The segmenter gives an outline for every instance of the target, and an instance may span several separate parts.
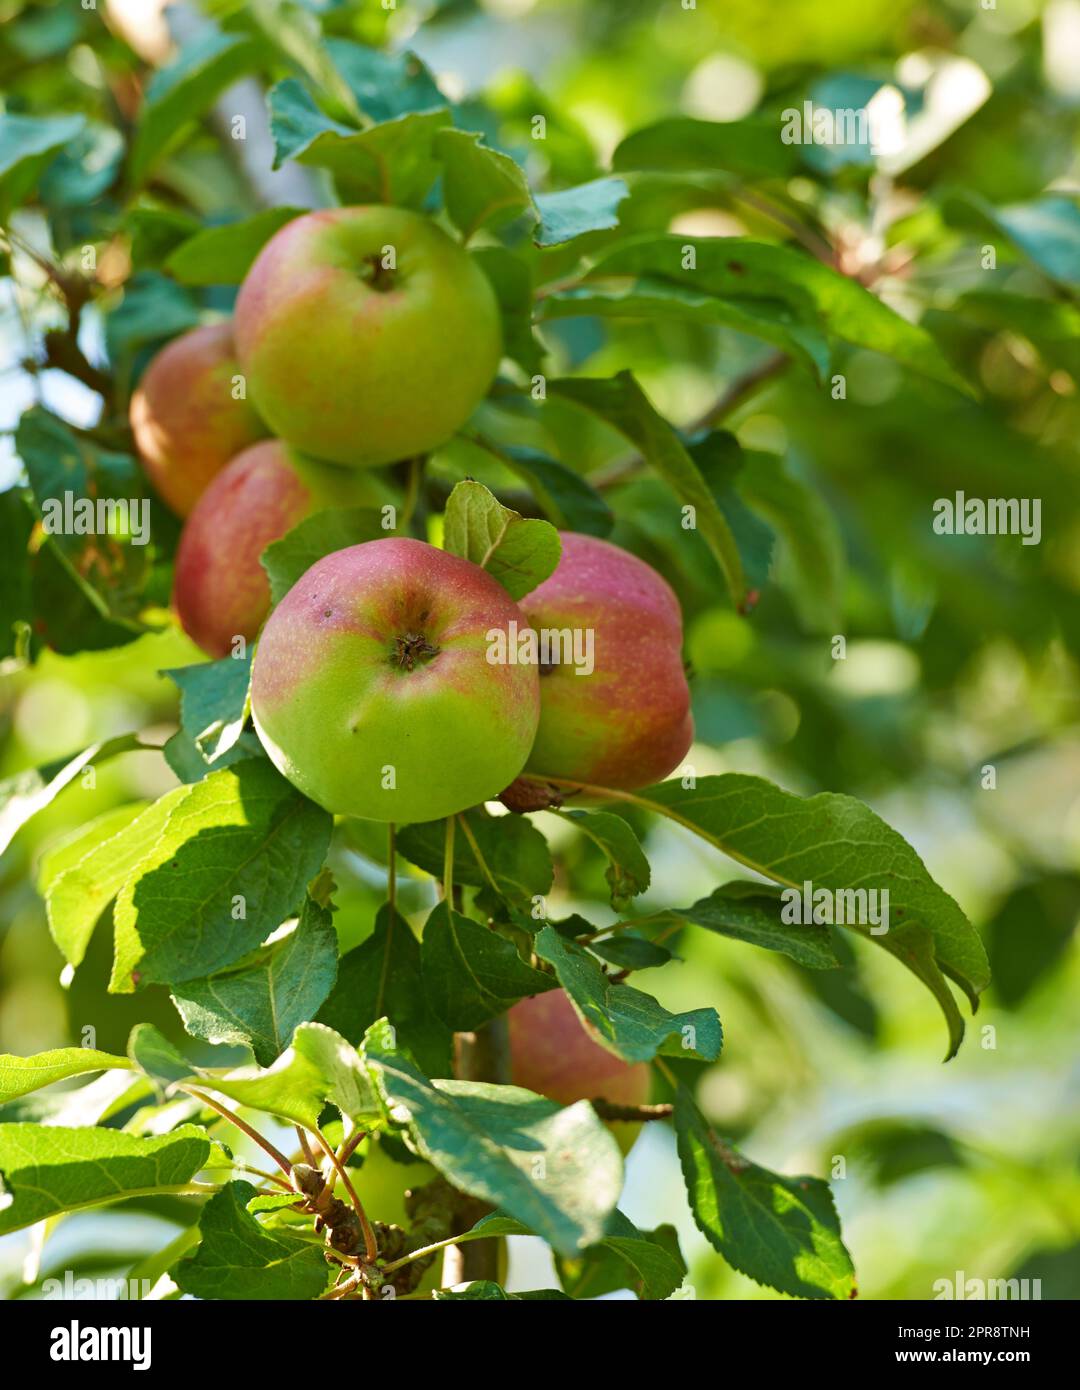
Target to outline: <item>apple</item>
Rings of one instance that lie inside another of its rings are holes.
[[[525,620],[510,596],[484,569],[413,538],[386,538],[362,543],[326,556],[309,569],[275,608],[262,633],[253,664],[252,709],[257,734],[277,768],[311,799],[333,813],[380,821],[413,822],[439,819],[494,797],[521,771],[533,742],[539,715],[539,681],[535,665],[492,664],[488,633]]]
[[[582,652],[589,651],[583,637],[592,633],[592,672],[584,675],[566,661],[540,668],[541,719],[525,772],[629,791],[661,780],[677,766],[691,745],[693,730],[689,692],[682,661],[682,618],[678,600],[666,581],[645,562],[611,543],[585,535],[563,532],[560,562],[552,575],[522,599],[521,606],[534,630],[571,629],[582,635]]]
[[[507,1015],[511,1061],[511,1082],[566,1106],[580,1100],[604,1099],[615,1104],[637,1106],[648,1102],[650,1091],[650,1069],[645,1062],[627,1063],[597,1042],[563,990],[555,990],[523,999],[512,1006]],[[624,1154],[629,1151],[640,1128],[640,1122],[616,1121],[608,1125]]]
[[[268,580],[259,560],[263,550],[313,512],[362,500],[353,473],[307,459],[276,440],[268,440],[243,450],[209,485],[184,525],[177,552],[174,579],[174,603],[183,629],[209,656],[228,656],[237,637],[254,640],[272,602]]]
[[[444,442],[464,423],[487,392],[501,358],[501,322],[496,298],[486,276],[466,252],[429,219],[402,208],[373,205],[323,210],[300,216],[280,229],[262,249],[241,286],[235,309],[236,342],[253,400],[278,435],[315,456],[349,465],[379,465],[423,453]]]
[[[234,395],[234,380],[242,375],[233,342],[232,325],[226,322],[194,328],[175,339],[153,357],[131,399],[129,416],[139,455],[156,490],[172,510],[182,517],[188,516],[211,480],[242,450],[269,434],[250,402]]]

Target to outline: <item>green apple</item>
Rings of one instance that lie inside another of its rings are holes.
[[[593,1038],[565,991],[555,990],[520,1000],[507,1012],[512,1082],[565,1106],[581,1100],[603,1099],[618,1105],[637,1106],[649,1101],[651,1078],[647,1063],[629,1063],[614,1055]],[[616,1120],[608,1125],[625,1155],[630,1149],[640,1129],[640,1123]]]
[[[521,771],[533,742],[539,714],[539,683],[535,666],[492,663],[492,633],[524,624],[521,611],[502,587],[481,567],[415,539],[388,537],[329,554],[310,568],[277,605],[262,632],[253,665],[252,710],[257,733],[276,767],[308,797],[333,813],[380,821],[411,822],[439,819],[494,797]]]
[[[278,435],[315,456],[349,465],[379,465],[425,452],[446,441],[468,418],[489,389],[501,356],[501,322],[496,298],[486,276],[463,249],[428,218],[401,208],[375,205],[315,211],[289,222],[263,247],[242,285],[235,308],[236,342],[253,401]]]
[[[240,452],[269,433],[245,395],[230,322],[198,327],[177,337],[151,359],[131,399],[129,417],[139,455],[155,489],[174,512],[186,518],[213,478]]]

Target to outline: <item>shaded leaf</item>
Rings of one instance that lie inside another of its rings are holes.
[[[115,957],[110,989],[123,994],[151,981],[172,984],[213,973],[251,950],[298,908],[306,885],[319,872],[329,844],[333,818],[298,793],[264,760],[251,759],[210,775],[176,804],[154,849],[120,891],[115,910]]]
[[[627,186],[621,178],[608,176],[578,186],[535,196],[535,206],[541,219],[534,233],[534,241],[541,247],[554,246],[589,232],[614,228],[618,225],[618,206],[628,195]]]
[[[80,1128],[14,1123],[0,1125],[0,1235],[32,1225],[52,1215],[188,1182],[206,1164],[211,1146],[203,1130],[188,1124],[163,1137],[139,1138],[114,1129]]]
[[[357,507],[343,507],[319,512],[303,521],[280,539],[273,542],[263,551],[260,561],[269,579],[273,605],[277,604],[299,578],[316,562],[335,551],[371,540],[385,538],[388,533],[382,524],[381,513],[373,508]]]
[[[206,1299],[231,1300],[308,1300],[316,1298],[327,1288],[331,1271],[321,1247],[280,1230],[268,1231],[246,1207],[258,1194],[248,1181],[231,1181],[205,1205],[199,1220],[200,1243],[196,1253],[173,1266],[171,1274],[181,1291]]]
[[[422,1076],[409,1059],[391,1047],[386,1025],[380,1023],[368,1032],[364,1052],[369,1070],[395,1123],[407,1125],[415,1149],[456,1187],[495,1206],[519,1220],[563,1254],[571,1254],[603,1237],[622,1182],[622,1164],[617,1144],[586,1101],[564,1108],[517,1087],[449,1080],[432,1083]]]
[[[306,210],[301,208],[284,206],[264,209],[249,218],[225,225],[204,228],[180,244],[169,256],[166,262],[166,269],[184,284],[205,286],[239,284],[244,278],[264,244],[282,227]]]
[[[974,1009],[989,979],[986,955],[977,933],[953,899],[935,883],[911,846],[864,804],[849,796],[827,793],[804,799],[783,791],[763,779],[735,773],[700,778],[692,789],[672,780],[635,793],[634,802],[669,816],[745,866],[782,885],[800,889],[805,882],[833,891],[872,887],[889,891],[889,931],[870,937],[909,967],[936,997],[948,1022],[950,1043],[947,1057],[954,1055],[963,1037],[963,1021],[944,975],[962,987]],[[868,927],[847,923],[855,930],[868,935]]]
[[[618,910],[624,908],[633,897],[647,891],[651,876],[649,863],[633,829],[624,819],[606,812],[584,812],[570,809],[562,814],[575,823],[576,827],[600,848],[609,860],[606,876],[609,886],[612,906]]]
[[[597,1042],[627,1062],[650,1061],[659,1055],[714,1061],[720,1054],[723,1039],[720,1020],[713,1009],[700,1009],[672,1015],[651,996],[628,985],[610,981],[594,958],[582,947],[562,936],[553,926],[545,926],[534,940],[536,955],[553,965],[559,981]]]
[[[849,1299],[856,1295],[853,1265],[843,1243],[831,1191],[826,1183],[814,1177],[784,1177],[757,1166],[721,1144],[682,1085],[677,1092],[675,1117],[679,1154],[695,1221],[704,1235],[731,1266],[758,1282],[798,1298]]]
[[[263,949],[255,960],[234,970],[188,982],[173,991],[172,997],[189,1034],[214,1044],[229,1043],[251,1046],[258,1064],[268,1067],[290,1042],[296,1026],[313,1019],[335,983],[338,966],[337,938],[330,911],[306,897],[297,926],[290,934]]]
[[[482,228],[495,232],[526,213],[535,217],[536,211],[526,177],[519,165],[507,155],[481,144],[481,134],[446,128],[437,135],[434,148],[443,168],[443,189],[447,213],[466,243]]]
[[[561,543],[556,529],[545,521],[522,518],[519,513],[503,506],[483,484],[467,479],[456,484],[446,504],[444,523],[444,546],[450,552],[468,559],[486,570],[517,600],[539,585],[555,571],[561,552]]]
[[[455,1031],[470,1031],[502,1013],[517,1000],[555,988],[554,978],[532,968],[522,959],[513,943],[493,930],[455,912],[443,901],[432,910],[425,925],[421,952],[425,996],[433,1012]]]
[[[318,1020],[358,1045],[367,1030],[378,1018],[388,1018],[400,1046],[412,1055],[427,1075],[449,1075],[452,1070],[452,1031],[431,1012],[424,994],[421,961],[421,947],[405,918],[386,903],[379,910],[372,936],[341,958],[336,984],[317,1015]]]
[[[740,556],[732,531],[698,467],[670,424],[654,409],[630,372],[622,371],[613,378],[567,378],[550,383],[551,390],[600,416],[632,442],[683,503],[694,508],[695,523],[716,559],[725,578],[735,606],[743,603],[745,584]]]

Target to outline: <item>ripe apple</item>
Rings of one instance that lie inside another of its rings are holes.
[[[279,436],[315,456],[350,465],[378,465],[420,454],[444,442],[466,421],[489,388],[501,356],[501,323],[495,295],[485,275],[465,251],[429,219],[402,208],[374,205],[316,211],[287,223],[263,248],[242,284],[235,309],[236,341],[253,400]]]
[[[595,1041],[564,990],[555,990],[520,1000],[507,1012],[512,1082],[565,1106],[580,1100],[604,1099],[619,1105],[639,1105],[647,1103],[650,1091],[650,1071],[646,1062],[626,1063]],[[616,1120],[609,1125],[624,1154],[630,1150],[640,1128],[640,1123]]]
[[[185,524],[177,551],[174,580],[174,603],[183,628],[204,651],[215,658],[229,654],[236,636],[249,641],[255,638],[271,604],[269,583],[259,560],[263,550],[310,514],[343,503],[360,502],[356,476],[346,470],[309,460],[276,440],[268,440],[243,450],[209,485]]]
[[[540,668],[541,714],[539,729],[526,772],[630,791],[664,778],[683,758],[694,736],[689,691],[682,662],[682,620],[678,600],[664,579],[642,560],[610,543],[585,535],[563,532],[560,563],[550,577],[522,599],[521,606],[533,629],[570,629],[593,634],[593,670],[579,675],[574,665],[565,663]]]
[[[309,569],[276,607],[265,627],[253,661],[252,708],[256,731],[277,768],[310,798],[333,813],[380,821],[411,822],[442,818],[493,797],[523,769],[540,717],[537,667],[488,662],[488,632],[524,622],[516,603],[486,571],[468,561],[411,538],[386,538],[353,546],[324,557]]]
[[[234,397],[234,379],[242,375],[234,347],[231,324],[225,322],[192,329],[175,339],[153,357],[131,399],[129,415],[138,451],[148,474],[158,493],[174,512],[186,518],[212,479],[240,452],[269,433],[249,401]]]

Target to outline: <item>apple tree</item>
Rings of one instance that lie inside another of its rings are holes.
[[[770,1170],[717,1130],[698,1086],[726,1046],[720,999],[678,960],[697,933],[779,957],[808,992],[876,950],[929,991],[952,1059],[991,976],[980,934],[905,837],[867,804],[875,789],[854,763],[892,775],[917,756],[891,709],[859,724],[821,685],[852,639],[882,636],[925,647],[940,689],[978,621],[1021,642],[1050,641],[1058,610],[1075,629],[1075,571],[1033,549],[943,560],[929,508],[963,488],[1012,496],[1031,418],[1073,389],[1079,214],[1064,194],[997,206],[992,190],[946,189],[951,143],[978,139],[979,103],[942,117],[924,91],[809,68],[773,82],[737,119],[690,116],[662,95],[612,142],[525,77],[461,86],[445,77],[442,41],[474,6],[357,3],[31,4],[14,0],[0,45],[7,97],[0,124],[3,273],[27,310],[8,488],[0,494],[0,655],[11,678],[95,652],[131,662],[166,637],[184,656],[163,672],[163,717],[12,773],[0,787],[0,842],[15,855],[40,818],[68,809],[32,866],[59,964],[74,987],[105,950],[94,1015],[133,1021],[126,1041],[0,1056],[0,1234],[53,1224],[82,1209],[166,1201],[185,1210],[177,1237],[131,1270],[163,1296],[304,1300],[586,1298],[625,1288],[648,1300],[684,1293],[687,1266],[673,1227],[639,1228],[620,1208],[625,1156],[646,1125],[672,1131],[693,1221],[717,1258],[766,1288],[801,1299],[852,1299],[858,1284],[826,1175]],[[802,90],[837,109],[901,107],[892,144],[791,132]],[[506,1291],[506,1239],[528,1234],[548,1243],[558,1287]],[[789,775],[768,779],[722,761],[722,746],[760,731],[790,745]],[[665,20],[686,70],[714,41],[710,6],[672,3]],[[1000,399],[979,364],[1001,339],[1024,342],[1032,382]],[[100,806],[96,779],[132,757],[156,768],[157,793]],[[666,832],[707,862],[711,891],[689,895],[654,853]],[[991,482],[942,453],[948,434],[984,442]],[[1030,466],[1050,518],[1067,489],[1038,445]],[[907,292],[927,265],[953,279],[941,306]]]

